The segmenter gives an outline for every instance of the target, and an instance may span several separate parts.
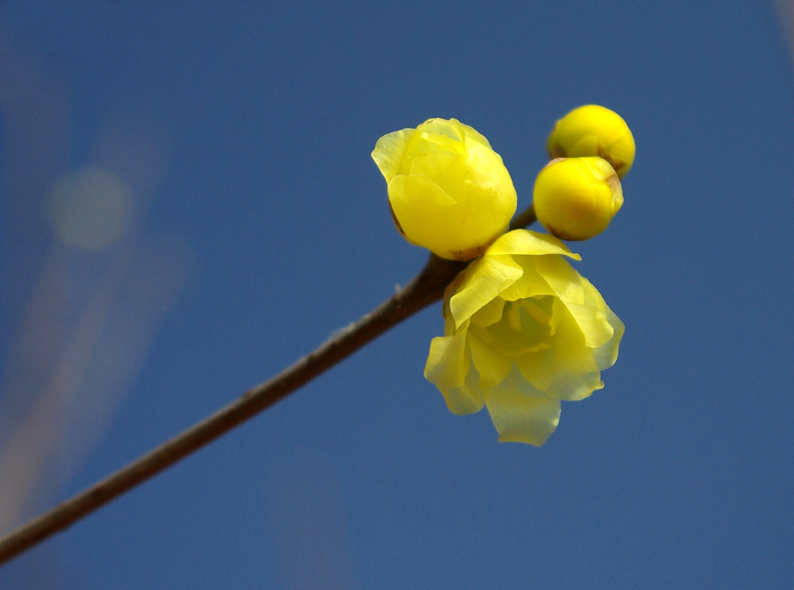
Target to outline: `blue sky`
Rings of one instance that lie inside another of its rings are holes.
[[[422,374],[430,339],[444,331],[439,306],[427,309],[256,419],[0,570],[0,588],[104,589],[161,588],[789,588],[794,578],[792,476],[791,270],[794,103],[792,64],[774,3],[725,0],[645,2],[260,2],[5,1],[0,6],[0,232],[0,371],[0,517],[30,516],[98,480],[266,379],[378,304],[421,269],[427,254],[399,237],[389,217],[385,183],[369,155],[380,135],[436,117],[456,117],[486,135],[512,174],[521,209],[530,203],[535,174],[546,163],[545,139],[555,120],[577,105],[599,103],[621,113],[637,138],[637,160],[623,184],[625,204],[606,233],[573,247],[584,257],[575,267],[595,284],[626,326],[619,361],[603,375],[606,387],[584,402],[563,404],[560,426],[544,448],[498,443],[487,413],[454,417]],[[116,227],[101,244],[75,245],[51,219],[59,188],[88,178],[109,183],[117,193]]]

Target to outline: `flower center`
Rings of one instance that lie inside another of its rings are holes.
[[[469,326],[475,335],[499,353],[510,358],[518,358],[526,353],[550,348],[552,337],[555,331],[551,323],[554,296],[541,296],[506,302],[501,319],[497,322],[487,327]]]

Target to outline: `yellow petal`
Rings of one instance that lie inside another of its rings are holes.
[[[429,353],[424,373],[426,379],[440,387],[462,387],[470,368],[470,359],[466,347],[466,329],[449,337],[437,337],[432,339]]]
[[[606,313],[607,319],[612,326],[614,331],[613,337],[606,343],[593,351],[594,358],[600,370],[606,369],[614,365],[618,357],[618,353],[619,345],[625,331],[625,327],[622,321],[609,308]]]
[[[401,175],[394,178],[388,185],[388,195],[393,212],[407,239],[415,244],[421,244],[440,256],[446,251],[449,244],[460,245],[460,237],[456,235],[448,220],[455,216],[456,202],[440,187],[424,176],[409,176]]]
[[[550,396],[563,400],[581,400],[591,395],[593,391],[603,387],[600,377],[600,372],[591,349],[586,346],[584,336],[568,310],[563,305],[555,306],[555,314],[559,313],[564,316],[559,322],[551,347],[547,349],[528,353],[517,359],[516,363],[522,375],[536,387],[544,391]]]
[[[467,142],[473,141],[489,148],[491,148],[491,145],[485,136],[476,131],[474,128],[460,122],[455,119],[451,120],[459,123],[465,134],[468,141]]]
[[[454,119],[447,120],[440,118],[434,118],[426,121],[417,128],[423,140],[429,145],[425,146],[432,151],[438,150],[461,154],[465,153],[466,145],[465,146],[466,133],[464,127],[458,120]]]
[[[583,305],[572,303],[565,304],[577,323],[585,338],[586,345],[590,348],[596,348],[602,346],[611,340],[614,334],[614,329],[607,319],[606,314],[598,309],[588,305]]]
[[[505,289],[521,277],[523,270],[510,256],[485,256],[472,264],[467,270],[463,284],[450,299],[450,310],[458,327],[495,298]]]
[[[463,386],[456,388],[439,387],[448,408],[453,414],[460,415],[465,415],[475,413],[481,410],[485,402],[483,393],[478,384],[479,377],[476,369],[472,368],[467,377]]]
[[[458,204],[466,204],[467,192],[467,186],[465,181],[466,167],[466,156],[447,152],[438,152],[415,158],[410,163],[409,176],[424,176],[434,184],[443,190],[446,195],[454,202]]]
[[[471,317],[472,325],[480,327],[487,327],[499,321],[502,317],[505,304],[505,299],[501,297],[497,297],[484,306]]]
[[[497,386],[485,391],[485,401],[494,425],[499,432],[499,442],[521,442],[539,446],[543,445],[558,425],[560,413],[560,401],[550,397],[523,380],[515,371]]]
[[[536,255],[559,254],[578,260],[582,260],[579,255],[571,252],[560,240],[552,236],[518,228],[503,235],[492,244],[487,251],[487,255]]]
[[[411,128],[407,128],[384,135],[377,142],[372,157],[388,184],[399,172],[400,168],[407,146],[416,133],[416,129]]]
[[[528,299],[505,308],[502,321],[486,328],[481,328],[477,326],[469,326],[469,333],[475,335],[485,344],[506,358],[515,359],[530,351],[544,350],[550,346],[551,338],[551,330],[547,316],[545,321],[539,321],[533,314],[540,316],[545,315],[545,310],[534,302],[541,300]],[[552,307],[546,305],[543,301],[543,307]]]
[[[517,195],[511,177],[500,156],[486,145],[476,144],[468,147],[468,155],[465,180],[470,188],[469,195],[470,206],[479,205],[476,212],[477,221],[484,225],[506,228],[517,207]]]
[[[585,300],[585,294],[582,285],[581,276],[564,258],[553,256],[546,256],[532,258],[535,268],[553,290],[555,294],[565,302],[584,304]]]
[[[538,297],[551,295],[556,297],[556,292],[538,271],[535,262],[535,257],[527,256],[518,256],[513,259],[523,268],[523,274],[518,280],[503,291],[500,296],[506,300],[510,301],[514,301],[531,297]]]
[[[468,338],[472,361],[480,376],[478,384],[483,389],[489,388],[494,386],[501,382],[511,372],[513,365],[513,360],[500,354],[492,347],[486,345],[479,340],[474,334],[470,332]]]
[[[594,306],[604,313],[606,320],[612,328],[613,333],[611,338],[602,345],[596,348],[593,352],[595,360],[600,370],[606,369],[614,365],[618,357],[618,349],[625,330],[624,324],[613,312],[606,303],[598,290],[585,278],[581,277],[582,285],[585,292],[585,300],[588,305]]]

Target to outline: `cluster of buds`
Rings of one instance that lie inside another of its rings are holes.
[[[605,230],[623,203],[621,180],[630,169],[634,159],[635,145],[632,134],[624,120],[614,112],[598,105],[586,105],[573,110],[557,122],[546,143],[551,162],[539,173],[534,187],[533,202],[538,221],[552,234],[564,240],[583,240],[591,238]]]
[[[625,327],[592,284],[572,267],[568,260],[581,260],[559,240],[585,240],[604,231],[624,202],[620,180],[634,162],[634,138],[622,118],[603,107],[592,105],[577,108],[555,124],[547,145],[551,162],[539,172],[534,189],[535,216],[551,235],[520,229],[507,231],[518,199],[508,169],[483,135],[455,119],[430,119],[416,128],[399,130],[379,138],[372,155],[387,183],[390,212],[399,232],[411,243],[425,247],[442,258],[471,262],[448,287],[444,296],[444,335],[432,339],[424,376],[439,388],[451,412],[466,415],[487,406],[500,440],[542,445],[558,426],[562,401],[582,400],[604,386],[600,373],[615,363]]]
[[[490,244],[505,232],[516,209],[516,191],[502,159],[479,132],[455,119],[429,119],[416,128],[405,129],[382,136],[372,155],[387,182],[390,208],[397,229],[410,243],[427,248],[442,258],[468,260],[481,256]],[[577,241],[591,238],[605,230],[624,202],[621,181],[633,164],[635,152],[634,138],[626,123],[617,113],[599,105],[586,105],[573,110],[557,122],[547,140],[550,161],[538,174],[532,195],[536,217],[549,233],[561,239]]]

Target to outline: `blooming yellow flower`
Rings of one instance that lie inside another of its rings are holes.
[[[483,257],[471,264],[448,288],[444,301],[445,336],[432,339],[424,376],[441,390],[450,411],[460,415],[476,412],[486,405],[502,442],[509,441],[542,445],[556,428],[559,420],[561,400],[581,400],[603,386],[599,372],[615,364],[624,326],[590,282],[575,271],[563,256],[580,259],[554,237],[525,230],[516,230],[503,235],[490,246]]]
[[[614,168],[621,180],[631,167],[635,156],[635,144],[633,136],[625,121],[616,113],[604,107],[596,105],[586,105],[573,110],[557,122],[546,143],[550,158],[598,156],[607,160]]]
[[[427,248],[444,259],[467,260],[480,256],[490,244],[505,231],[516,208],[517,197],[511,178],[500,156],[491,147],[487,139],[475,130],[455,119],[448,120],[436,118],[425,122],[415,129],[405,129],[387,134],[379,139],[371,155],[388,183],[388,196],[395,224],[409,242]]]
[[[612,166],[605,160],[599,157],[581,157],[552,160],[539,174],[534,185],[533,202],[538,221],[553,235],[566,240],[583,240],[591,238],[605,230],[622,205],[624,200],[620,181]]]

